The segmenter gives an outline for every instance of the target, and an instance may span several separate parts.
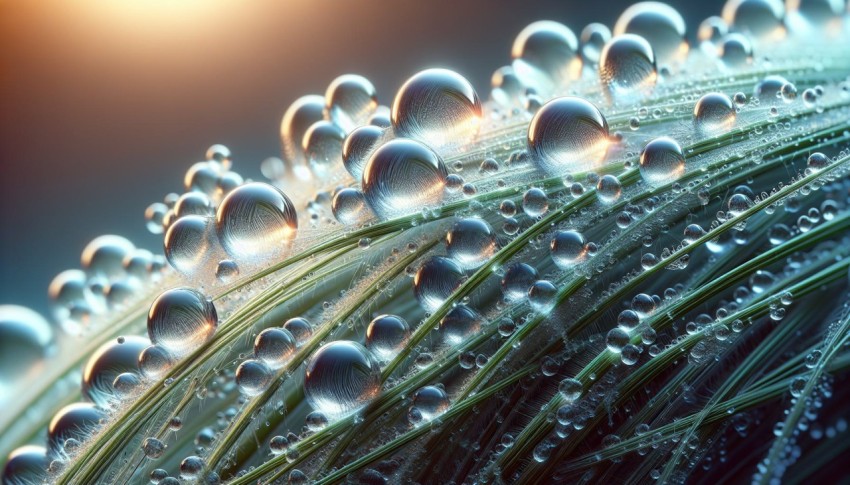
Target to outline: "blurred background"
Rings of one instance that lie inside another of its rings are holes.
[[[295,98],[308,93],[322,94],[330,80],[343,73],[366,75],[377,88],[381,104],[390,104],[397,88],[419,69],[438,66],[453,69],[470,79],[483,99],[489,96],[489,78],[495,69],[508,63],[512,39],[529,22],[545,19],[561,21],[577,34],[591,21],[611,25],[631,1],[409,0],[381,1],[251,0],[0,0],[0,304],[17,303],[47,314],[47,285],[59,271],[80,266],[79,252],[95,236],[110,233],[126,236],[138,246],[161,253],[162,237],[149,234],[144,226],[143,209],[169,192],[181,191],[183,174],[214,143],[223,143],[233,151],[234,169],[247,178],[261,179],[259,164],[266,157],[279,155],[279,124],[284,111]],[[687,20],[691,40],[701,19],[720,13],[722,2],[669,1]]]

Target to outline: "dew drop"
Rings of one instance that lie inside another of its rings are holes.
[[[347,133],[356,127],[365,124],[378,106],[376,91],[371,82],[363,76],[352,74],[347,74],[338,77],[331,82],[326,91],[325,98],[325,109],[329,119]]]
[[[452,259],[465,269],[476,269],[492,257],[496,250],[496,239],[495,234],[489,224],[481,218],[472,217],[457,220],[446,235],[446,248],[447,256]]]
[[[185,288],[176,288],[165,291],[156,298],[149,309],[147,325],[149,339],[156,345],[160,345],[177,356],[183,356],[199,348],[212,338],[218,325],[218,318],[216,309],[211,300],[196,290]]]
[[[439,328],[447,345],[459,345],[472,335],[478,332],[481,327],[484,323],[483,318],[477,312],[466,305],[458,305],[450,310],[440,321]]]
[[[600,80],[612,102],[634,100],[651,93],[657,81],[656,58],[651,46],[644,38],[633,34],[623,34],[615,37],[604,46],[600,59],[599,70]]]
[[[512,48],[513,68],[517,75],[524,85],[531,87],[541,94],[547,94],[568,80],[577,78],[580,72],[581,62],[577,55],[578,49],[578,42],[575,35],[569,28],[558,22],[545,20],[531,23],[520,32],[514,41]]]
[[[643,37],[649,43],[656,54],[659,62],[668,63],[683,60],[688,51],[688,45],[685,39],[686,25],[683,18],[675,9],[664,3],[658,2],[639,2],[628,7],[619,17],[613,30],[614,35],[633,34]]]
[[[347,414],[364,406],[379,394],[381,383],[381,373],[377,360],[366,348],[357,343],[349,341],[335,341],[326,344],[313,354],[308,362],[304,382],[304,390],[306,398],[314,410],[318,410],[328,415],[335,416]]]
[[[554,99],[545,104],[535,115],[528,128],[527,141],[528,150],[537,165],[547,173],[562,174],[573,171],[578,172],[591,170],[599,165],[604,159],[608,148],[608,125],[606,119],[595,105],[581,98],[568,96]]]
[[[371,155],[378,146],[380,141],[384,135],[384,129],[380,127],[372,125],[365,125],[357,128],[350,132],[343,142],[342,149],[342,160],[345,168],[352,176],[355,180],[360,181],[367,162]]]
[[[218,237],[224,249],[235,259],[251,259],[278,256],[285,250],[297,231],[297,216],[292,202],[282,191],[268,184],[257,182],[241,185],[226,196],[217,210],[215,221]]]
[[[297,346],[295,338],[289,331],[283,328],[268,328],[259,333],[255,339],[254,344],[254,355],[257,360],[261,361],[271,369],[278,369],[284,366],[294,354]]]
[[[432,257],[422,264],[414,277],[413,284],[414,294],[422,307],[427,310],[432,311],[438,309],[443,303],[460,285],[464,279],[464,273],[460,266],[452,260],[444,257]]]
[[[411,334],[410,328],[407,322],[402,318],[398,316],[385,314],[377,317],[372,320],[368,326],[366,332],[366,346],[380,361],[390,361],[404,348],[407,341]]]
[[[235,381],[241,393],[250,397],[256,396],[262,393],[268,388],[272,381],[273,377],[272,371],[264,361],[249,359],[242,362],[235,371]]]

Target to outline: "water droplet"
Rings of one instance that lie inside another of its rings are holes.
[[[730,33],[724,37],[718,49],[718,55],[726,66],[730,68],[740,68],[752,64],[753,60],[753,50],[751,42],[746,36],[736,33]]]
[[[113,384],[119,374],[137,371],[139,356],[144,349],[150,345],[150,341],[146,338],[134,336],[129,336],[121,343],[113,340],[102,345],[90,356],[83,370],[81,389],[84,396],[102,408],[109,409],[118,396]]]
[[[513,263],[507,269],[502,279],[501,284],[504,296],[509,301],[518,301],[526,298],[530,288],[538,278],[538,273],[536,269],[529,265],[524,263]]]
[[[484,322],[483,318],[477,312],[466,305],[458,305],[450,310],[440,321],[439,327],[445,341],[449,345],[459,345],[469,337],[478,332]]]
[[[782,23],[784,15],[784,4],[779,0],[728,0],[724,6],[722,12],[723,19],[737,30],[750,35],[759,40],[776,40],[784,36],[784,28]]]
[[[40,484],[47,480],[48,476],[47,470],[49,463],[47,456],[47,451],[44,447],[32,445],[27,445],[15,449],[7,457],[3,468],[2,481],[3,485],[21,485]]]
[[[395,139],[378,148],[371,156],[364,170],[362,184],[364,194],[368,203],[379,217],[387,218],[421,211],[423,207],[433,207],[442,201],[446,184],[447,170],[442,160],[433,150],[418,142],[406,139]]]
[[[465,278],[463,271],[458,264],[448,258],[436,256],[429,259],[422,264],[416,273],[413,282],[414,294],[422,307],[427,310],[432,311],[438,309],[449,296],[458,288]]]
[[[701,97],[694,108],[693,117],[694,125],[698,132],[704,135],[714,135],[726,133],[734,126],[736,118],[736,112],[731,99],[723,93],[710,93]]]
[[[154,300],[149,311],[147,325],[149,338],[155,345],[159,345],[178,356],[183,356],[199,348],[213,337],[218,324],[218,318],[215,306],[206,296],[197,291],[187,288],[176,288],[165,291]]]
[[[166,446],[163,442],[156,438],[148,437],[142,443],[142,448],[143,452],[147,458],[154,459],[160,458],[164,454]]]
[[[551,241],[550,246],[551,256],[556,265],[562,268],[568,268],[585,260],[587,253],[586,242],[582,234],[575,231],[557,231]]]
[[[409,78],[399,90],[394,100],[391,115],[393,127],[398,135],[421,140],[429,145],[437,148],[464,144],[472,140],[479,131],[482,115],[482,108],[478,96],[470,83],[461,75],[446,69],[429,69],[420,72]]]
[[[604,160],[608,146],[608,125],[606,119],[595,105],[581,98],[575,97],[561,97],[549,101],[536,113],[528,128],[527,141],[529,153],[540,168],[547,172],[561,174],[572,171],[586,171],[598,166]]]
[[[685,173],[685,158],[681,147],[676,140],[668,137],[660,137],[652,140],[644,146],[640,154],[639,163],[639,168],[642,179],[648,184],[655,187],[669,184],[679,179]]]
[[[519,105],[523,97],[524,87],[512,66],[503,66],[495,71],[491,77],[491,88],[492,86],[491,96],[493,100],[502,105],[508,107]]]
[[[288,108],[283,117],[280,129],[283,158],[292,167],[305,164],[306,160],[302,148],[302,142],[307,131],[314,123],[324,119],[324,110],[325,100],[323,96],[317,95],[307,95],[299,98]]]
[[[326,91],[325,98],[325,108],[329,119],[347,133],[356,127],[365,124],[378,106],[376,91],[371,82],[363,76],[352,74],[347,74],[338,77],[331,82]]]
[[[191,215],[177,219],[168,229],[164,239],[164,249],[165,255],[170,265],[179,272],[187,275],[191,275],[199,270],[204,264],[209,251],[212,246],[212,238],[213,218]]]
[[[141,373],[147,378],[153,380],[160,379],[173,365],[174,361],[171,355],[165,348],[156,345],[152,345],[143,350],[139,355],[138,366]]]
[[[181,461],[179,468],[180,472],[180,477],[185,480],[194,480],[200,477],[206,465],[202,458],[195,456],[190,456]]]
[[[815,171],[819,171],[824,169],[831,163],[828,157],[822,153],[816,152],[810,155],[807,160],[807,167]]]
[[[350,132],[344,141],[342,148],[342,158],[344,166],[356,181],[360,181],[368,159],[377,147],[379,143],[384,136],[384,129],[380,127],[372,125],[365,125],[357,128]]]
[[[583,391],[583,386],[581,382],[574,378],[568,378],[561,381],[559,385],[559,392],[561,396],[567,403],[571,403],[579,399]]]
[[[373,352],[377,358],[383,361],[390,361],[403,349],[411,333],[410,327],[404,319],[398,316],[385,314],[377,317],[372,320],[368,326],[366,332],[366,347]]]
[[[102,276],[108,279],[118,278],[124,276],[123,260],[135,247],[130,241],[120,236],[110,235],[104,235],[96,238],[89,243],[84,249],[81,256],[81,263],[82,269],[92,276]]]
[[[496,252],[496,240],[494,232],[488,223],[480,218],[473,217],[458,220],[447,234],[446,239],[446,247],[447,255],[465,269],[474,269],[485,263]]]
[[[48,448],[52,456],[61,458],[64,444],[68,439],[74,439],[82,443],[86,441],[94,431],[98,428],[105,417],[104,413],[93,404],[80,402],[66,405],[55,414],[48,425]]]
[[[334,416],[347,414],[364,406],[379,394],[381,383],[381,373],[377,360],[366,348],[357,343],[349,341],[335,341],[324,345],[312,356],[308,362],[304,380],[304,390],[306,398],[314,410],[318,410],[328,415]]]
[[[284,366],[295,352],[297,346],[295,338],[288,330],[281,328],[268,328],[259,333],[255,339],[254,344],[254,356],[272,369],[278,369]]]
[[[581,63],[577,55],[578,49],[578,43],[575,35],[569,28],[558,22],[545,20],[531,23],[520,32],[514,41],[512,48],[513,68],[517,75],[524,85],[531,87],[541,94],[549,94],[559,86],[569,80],[577,78],[580,73]]]
[[[728,200],[727,205],[729,213],[733,216],[738,216],[744,213],[754,205],[753,201],[746,195],[742,193],[735,193]]]
[[[345,225],[355,225],[361,223],[369,217],[371,210],[367,204],[363,193],[356,189],[347,187],[337,191],[332,202],[332,211],[336,220]]]
[[[582,31],[580,37],[580,48],[582,57],[585,63],[592,65],[598,64],[603,47],[611,38],[611,31],[606,25],[599,23],[590,23]]]
[[[242,362],[235,371],[235,381],[241,393],[250,397],[256,396],[264,392],[271,383],[273,376],[272,372],[269,367],[264,361],[249,359]]]
[[[238,259],[256,259],[278,256],[285,250],[297,231],[297,216],[292,202],[282,191],[268,184],[257,182],[241,185],[226,196],[217,210],[215,223],[218,237],[227,253]]]
[[[629,101],[637,99],[652,92],[657,81],[656,60],[651,45],[642,37],[631,34],[623,34],[612,38],[604,47],[600,58],[599,71],[600,80],[606,89],[610,101]]]
[[[597,196],[600,201],[606,204],[612,204],[619,200],[622,193],[622,187],[620,181],[616,176],[608,174],[600,178],[596,185]]]
[[[223,283],[231,283],[238,277],[239,273],[238,265],[233,261],[225,258],[218,263],[215,274],[217,279]]]
[[[611,352],[620,353],[625,345],[629,343],[629,333],[618,327],[610,330],[606,336],[606,346]]]
[[[288,320],[284,323],[283,328],[291,333],[295,339],[297,346],[301,346],[307,342],[312,336],[313,332],[311,324],[305,319],[300,317],[296,317]]]
[[[628,33],[643,37],[649,43],[656,54],[659,62],[668,63],[683,60],[688,52],[688,45],[685,39],[686,25],[682,17],[675,9],[664,3],[658,2],[639,2],[629,7],[621,14],[616,23],[613,32],[615,36]]]
[[[54,336],[53,329],[47,321],[39,314],[28,308],[15,305],[0,305],[0,395],[6,395],[7,385],[26,375],[29,370],[43,361],[53,350]]]
[[[532,284],[528,291],[528,300],[531,307],[538,313],[545,314],[549,312],[553,309],[556,302],[557,292],[557,288],[549,280],[538,280]]]
[[[169,208],[164,204],[159,202],[155,202],[148,206],[145,211],[145,215],[146,227],[149,232],[153,234],[159,234],[163,233],[163,219]]]
[[[777,75],[769,75],[755,85],[754,92],[754,96],[760,100],[760,102],[765,103],[768,105],[776,103],[780,99],[782,87],[788,82],[784,77]]]
[[[307,130],[302,141],[302,148],[309,166],[314,175],[321,178],[330,176],[342,160],[342,150],[345,134],[342,128],[328,121],[322,120],[316,122]]]
[[[524,193],[522,201],[523,211],[530,217],[539,217],[545,214],[548,210],[549,205],[547,196],[545,192],[538,188],[531,188]]]
[[[450,404],[449,399],[444,389],[439,386],[425,386],[416,391],[413,396],[412,407],[418,410],[421,415],[423,421],[430,421],[439,416],[448,410]]]

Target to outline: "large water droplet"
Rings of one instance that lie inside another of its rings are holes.
[[[89,287],[86,275],[82,270],[67,270],[58,274],[51,282],[48,288],[48,293],[50,310],[55,321],[59,323],[65,332],[76,335],[80,332],[82,326],[87,322],[79,318],[81,314],[87,315],[103,310],[101,303],[94,296]]]
[[[623,34],[615,37],[605,45],[602,52],[599,65],[599,75],[610,101],[633,101],[651,93],[657,81],[656,58],[651,46],[644,38],[633,34]]]
[[[342,159],[342,148],[345,136],[343,129],[331,122],[323,120],[315,123],[307,130],[302,141],[302,146],[309,166],[314,175],[323,178],[331,175]]]
[[[414,293],[421,306],[427,310],[432,311],[440,307],[443,303],[457,288],[464,281],[464,273],[458,264],[448,258],[436,256],[429,259],[420,266],[413,280]]]
[[[440,321],[439,328],[447,345],[456,345],[460,344],[473,334],[477,333],[484,323],[483,318],[474,310],[466,305],[458,305],[451,309]]]
[[[336,192],[332,202],[332,211],[336,220],[345,225],[355,225],[360,223],[369,217],[371,211],[362,192],[353,188],[347,187]]]
[[[520,32],[514,41],[512,48],[513,68],[522,83],[533,88],[540,94],[550,93],[566,81],[577,78],[581,68],[581,62],[578,56],[578,43],[575,35],[569,28],[558,22],[545,20],[531,23]]]
[[[154,344],[159,345],[178,356],[185,355],[199,348],[213,337],[218,324],[218,316],[214,305],[206,296],[195,290],[187,288],[176,288],[165,291],[154,300],[148,314],[147,326],[149,338]]]
[[[400,317],[393,315],[380,315],[372,320],[367,328],[366,335],[366,345],[380,360],[385,361],[391,360],[404,348],[405,344],[411,333],[409,326],[405,320]]]
[[[198,271],[203,266],[207,259],[209,251],[213,244],[213,218],[194,215],[178,218],[167,230],[164,240],[164,253],[170,265],[178,271],[187,275],[191,275]]]
[[[571,231],[558,231],[551,241],[550,247],[552,258],[556,265],[562,268],[568,268],[585,260],[587,256],[586,242],[582,234],[578,232],[569,230]]]
[[[34,366],[38,365],[52,350],[54,340],[53,329],[43,317],[29,308],[15,305],[0,305],[0,396],[6,397],[7,392],[6,386],[22,377]]]
[[[325,106],[329,119],[341,128],[347,133],[356,127],[365,124],[378,106],[376,91],[371,82],[363,76],[352,74],[347,74],[338,77],[331,82],[326,91],[325,98]]]
[[[482,219],[473,217],[458,220],[447,234],[446,239],[446,247],[447,255],[454,260],[462,267],[466,269],[474,269],[485,263],[494,253],[496,249],[496,240],[494,232],[488,223]]]
[[[264,361],[249,359],[241,363],[238,367],[235,374],[235,381],[241,393],[250,397],[258,395],[267,389],[272,381],[273,375],[270,369]]]
[[[726,66],[730,68],[740,68],[752,64],[753,60],[753,49],[750,40],[744,35],[737,33],[732,33],[724,36],[718,49],[718,55]]]
[[[130,241],[120,236],[110,235],[104,235],[96,238],[89,243],[84,249],[81,256],[81,261],[82,269],[92,276],[101,276],[111,279],[118,278],[124,275],[123,265],[123,261],[127,254],[131,252],[135,247]]]
[[[313,354],[307,364],[304,381],[304,390],[306,399],[314,409],[332,416],[344,415],[361,408],[378,395],[381,387],[381,374],[378,362],[366,348],[356,342],[346,341],[335,341],[326,344]]]
[[[47,479],[48,475],[47,470],[49,463],[47,456],[47,451],[44,447],[32,445],[26,445],[13,450],[8,456],[5,461],[2,478],[3,485],[26,485],[41,484]]]
[[[512,66],[503,66],[496,70],[491,77],[491,88],[492,86],[491,96],[494,100],[504,106],[508,107],[519,106],[523,97],[525,88],[514,70]]]
[[[615,36],[627,33],[641,36],[649,42],[660,63],[669,63],[683,60],[688,51],[688,45],[685,39],[686,25],[681,15],[673,8],[665,3],[648,1],[636,3],[625,10],[617,20],[613,32]]]
[[[754,96],[759,99],[761,103],[768,105],[774,104],[780,102],[780,95],[783,86],[788,83],[787,79],[779,75],[768,75],[755,85]]]
[[[779,0],[728,0],[722,9],[722,16],[727,23],[738,31],[749,34],[759,40],[776,39],[781,38],[784,34],[783,18],[785,13],[783,3]]]
[[[518,301],[527,297],[527,293],[530,288],[538,278],[538,273],[536,269],[525,263],[513,263],[507,269],[501,281],[502,290],[505,298],[509,301]]]
[[[599,23],[590,23],[582,31],[580,37],[580,47],[582,56],[584,61],[594,66],[598,64],[604,45],[610,40],[612,35],[610,30],[606,25]]]
[[[276,187],[260,182],[253,182],[238,187],[225,197],[218,209],[216,216],[216,228],[219,239],[226,252],[234,257],[247,259],[275,257],[283,253],[295,235],[297,228],[297,217],[294,206],[288,197]]]
[[[537,111],[528,128],[527,143],[530,154],[539,167],[547,172],[558,174],[573,171],[585,171],[597,166],[604,160],[608,146],[608,125],[605,118],[596,106],[582,98],[574,97],[561,97],[550,101]]]
[[[698,132],[704,135],[714,135],[726,133],[734,126],[736,118],[736,110],[730,97],[721,93],[709,93],[701,97],[695,105],[693,114],[694,125]]]
[[[67,405],[58,411],[53,417],[48,426],[48,449],[53,456],[58,458],[62,456],[65,442],[71,438],[83,444],[96,430],[105,417],[104,413],[93,404],[80,402]]]
[[[421,140],[433,147],[458,146],[465,144],[473,139],[479,131],[482,115],[482,108],[478,96],[470,83],[461,75],[446,69],[430,69],[420,72],[408,79],[398,92],[393,103],[391,117],[397,135]]]
[[[659,186],[671,183],[679,179],[685,173],[685,158],[681,147],[678,142],[668,137],[660,137],[652,140],[643,147],[639,159],[639,168],[641,176],[645,182],[651,186]]]
[[[449,399],[444,389],[440,386],[425,386],[414,393],[413,398],[412,407],[418,410],[421,416],[423,421],[430,421],[439,416],[448,410],[450,403]]]
[[[287,330],[283,328],[270,328],[264,330],[257,335],[254,342],[254,356],[272,369],[278,369],[284,366],[295,352],[297,345],[295,337]]]
[[[127,336],[120,341],[112,340],[102,345],[90,356],[83,370],[81,387],[83,395],[102,408],[109,408],[119,396],[114,388],[113,383],[118,375],[137,370],[139,355],[151,342],[146,338],[134,336]]]
[[[283,158],[291,168],[298,165],[304,165],[306,161],[302,147],[302,141],[307,130],[316,122],[324,119],[324,110],[325,100],[323,96],[317,95],[307,95],[299,98],[288,108],[283,117],[280,129]]]
[[[447,170],[441,158],[431,149],[419,142],[407,139],[395,139],[383,145],[374,152],[367,163],[363,174],[362,185],[365,197],[372,209],[381,217],[386,218],[420,211],[425,207],[434,206],[442,202],[447,174]]]

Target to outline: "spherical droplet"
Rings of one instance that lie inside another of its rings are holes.
[[[414,393],[413,398],[412,407],[417,409],[421,415],[423,421],[430,421],[439,416],[448,410],[450,404],[449,399],[444,389],[439,386],[425,386]]]
[[[727,95],[720,93],[709,93],[701,97],[695,105],[693,113],[693,120],[696,130],[703,135],[715,135],[728,132],[734,126],[736,119],[736,111],[732,101]]]
[[[395,139],[383,145],[374,152],[367,163],[363,173],[362,188],[367,201],[377,215],[383,218],[388,218],[420,211],[425,207],[433,207],[442,201],[446,182],[447,170],[442,160],[433,150],[418,142],[407,139]]]
[[[730,68],[740,68],[752,64],[753,60],[753,47],[748,37],[738,33],[731,33],[723,37],[718,50],[718,55],[725,65]]]
[[[418,139],[433,147],[454,146],[465,144],[473,139],[479,131],[482,115],[482,107],[477,94],[470,83],[461,75],[446,69],[428,69],[418,73],[406,81],[399,90],[393,103],[391,117],[396,133],[400,136]]]
[[[314,409],[333,416],[344,415],[361,408],[378,395],[381,387],[381,374],[378,362],[372,354],[360,344],[349,341],[333,341],[323,346],[311,356],[308,362],[304,380],[304,390],[306,399]]]
[[[828,157],[822,153],[816,152],[810,155],[807,160],[807,167],[815,171],[819,171],[825,169],[831,163]]]
[[[665,136],[653,139],[645,145],[640,154],[639,161],[639,168],[642,179],[650,186],[659,186],[669,184],[679,179],[685,173],[685,159],[683,151],[677,141]]]
[[[296,211],[291,201],[282,191],[271,185],[259,182],[254,182],[240,186],[228,194],[221,203],[217,211],[215,220],[217,233],[223,247],[233,258],[256,259],[278,256],[287,248],[289,243],[295,236],[298,224]]]
[[[571,403],[580,398],[583,391],[583,387],[582,382],[574,378],[566,378],[559,383],[559,391],[561,396],[567,403]]]
[[[470,336],[478,332],[484,322],[482,317],[475,311],[466,305],[458,305],[450,310],[440,321],[439,327],[445,341],[449,345],[456,345],[460,344]]]
[[[283,117],[280,128],[281,141],[283,158],[292,166],[305,164],[305,158],[302,148],[302,141],[307,130],[316,122],[324,119],[324,110],[325,100],[323,96],[317,95],[307,95],[299,98],[288,108]]]
[[[0,305],[0,394],[6,395],[6,386],[24,376],[32,368],[40,364],[53,350],[54,336],[53,328],[42,316],[28,308],[15,305]]]
[[[65,442],[70,439],[74,439],[82,443],[86,441],[97,429],[105,417],[104,413],[93,404],[80,402],[67,405],[58,411],[53,417],[48,426],[48,448],[53,456],[62,456],[62,452]]]
[[[606,340],[606,346],[611,352],[620,353],[625,345],[629,343],[629,334],[621,328],[617,327],[612,329],[607,333]]]
[[[372,320],[368,326],[366,332],[366,347],[373,352],[377,358],[383,361],[390,361],[402,350],[411,334],[410,328],[407,322],[402,318],[398,316],[385,314],[377,317]]]
[[[367,219],[371,213],[371,209],[367,204],[365,197],[362,192],[354,188],[346,187],[336,192],[333,199],[331,208],[335,218],[341,223],[345,225],[356,225]]]
[[[143,452],[147,458],[154,459],[160,458],[164,454],[166,446],[163,442],[156,438],[152,437],[148,437],[143,440],[142,444],[142,448]]]
[[[638,99],[652,92],[657,81],[656,59],[655,54],[650,44],[642,37],[632,34],[624,34],[614,37],[604,47],[600,58],[599,69],[600,80],[612,102],[621,100],[626,101]]]
[[[254,344],[254,356],[272,369],[277,369],[283,367],[295,352],[297,345],[295,338],[289,331],[283,328],[268,328],[259,333],[255,339]]]
[[[331,121],[348,133],[356,127],[365,124],[378,106],[376,91],[371,82],[363,76],[352,74],[347,74],[338,77],[331,82],[326,91],[325,98],[325,109]]]
[[[206,465],[202,458],[195,456],[189,456],[180,463],[180,477],[186,480],[195,480],[201,475]]]
[[[489,224],[481,218],[473,217],[457,220],[446,236],[446,254],[465,269],[474,269],[485,263],[496,252],[496,241],[495,234]]]
[[[174,362],[172,355],[164,347],[156,345],[152,345],[143,350],[139,355],[138,362],[138,367],[141,373],[147,378],[153,380],[158,380],[170,369]]]
[[[295,339],[297,346],[301,346],[309,340],[312,336],[313,332],[311,324],[305,319],[300,317],[296,317],[288,320],[284,323],[283,328],[291,333]]]
[[[518,301],[527,297],[528,290],[538,278],[538,273],[536,269],[529,265],[524,263],[513,263],[506,270],[501,282],[502,290],[505,297],[509,301]]]
[[[545,20],[531,23],[520,32],[514,41],[512,48],[513,68],[517,75],[524,85],[531,87],[540,93],[549,93],[565,82],[578,77],[581,67],[581,62],[578,56],[578,42],[574,33],[567,27],[560,23],[553,21]]]
[[[685,39],[686,25],[682,17],[676,10],[665,3],[648,1],[637,3],[627,8],[617,20],[613,32],[615,36],[628,33],[640,36],[647,40],[656,54],[659,62],[666,63],[683,60],[688,52],[688,45]]]
[[[192,275],[202,268],[208,256],[209,251],[212,246],[213,231],[213,218],[191,215],[177,219],[167,230],[164,240],[164,253],[170,265],[179,272],[188,275]]]
[[[728,0],[722,9],[722,17],[727,23],[738,31],[747,33],[759,40],[776,39],[781,38],[784,34],[783,20],[785,12],[783,3],[779,0]]]
[[[523,196],[522,205],[524,213],[530,217],[539,217],[543,215],[547,212],[549,207],[548,196],[542,189],[536,188],[528,189]]]
[[[49,465],[49,460],[47,456],[47,451],[43,446],[27,445],[15,449],[7,457],[3,468],[2,481],[3,485],[23,485],[42,484],[48,477],[47,469]]]
[[[496,70],[491,77],[491,88],[492,86],[491,96],[494,100],[504,106],[509,107],[519,105],[520,101],[524,95],[525,88],[512,66],[503,66]]]
[[[584,62],[594,66],[598,64],[604,45],[610,40],[612,35],[610,30],[606,25],[599,23],[590,23],[582,31],[580,37],[580,49]]]
[[[356,180],[361,180],[364,169],[369,158],[377,147],[385,132],[384,128],[372,125],[365,125],[357,128],[350,132],[345,139],[342,148],[342,160],[345,168],[352,176]]]
[[[242,362],[235,371],[235,381],[241,393],[247,396],[252,397],[260,394],[266,390],[273,379],[273,375],[271,370],[264,361],[249,359]]]
[[[620,198],[622,191],[622,187],[618,178],[613,175],[609,174],[600,178],[597,184],[596,189],[599,200],[607,204],[613,204]]]
[[[302,148],[309,166],[315,176],[326,177],[332,174],[342,159],[342,151],[345,134],[342,128],[329,121],[322,120],[316,122],[307,130],[302,141]]]
[[[115,340],[109,341],[97,349],[89,358],[83,369],[81,388],[83,395],[99,406],[106,409],[112,406],[117,397],[113,384],[118,375],[129,372],[133,372],[137,370],[139,356],[144,349],[150,345],[150,341],[146,338],[134,336],[128,336],[120,343]]]
[[[597,166],[604,160],[608,146],[608,125],[605,118],[596,106],[581,98],[571,96],[553,99],[537,111],[528,128],[527,141],[529,153],[540,168],[547,172],[561,175],[571,171],[587,171]]]
[[[440,307],[443,303],[460,285],[463,281],[465,276],[460,266],[452,260],[444,257],[435,256],[429,259],[422,264],[413,279],[414,294],[422,307],[430,312]]]
[[[570,230],[570,231],[557,231],[550,244],[550,249],[552,258],[556,265],[562,268],[568,268],[585,260],[587,253],[586,242],[582,234],[578,232]]]
[[[123,260],[135,247],[130,241],[120,236],[110,235],[98,236],[93,240],[84,248],[81,258],[81,266],[89,275],[96,276],[102,276],[108,279],[112,279],[120,277],[124,275],[123,264]]]
[[[557,288],[549,280],[539,280],[532,284],[528,291],[528,300],[531,307],[538,313],[545,314],[552,310],[556,302]]]
[[[218,324],[218,318],[216,309],[211,300],[196,290],[185,288],[174,288],[166,291],[159,295],[149,309],[147,325],[149,338],[155,345],[159,345],[178,356],[186,355],[199,348],[213,337]]]

